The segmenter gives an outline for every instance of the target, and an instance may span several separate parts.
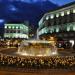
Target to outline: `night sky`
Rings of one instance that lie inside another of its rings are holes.
[[[54,9],[65,4],[75,1],[75,0],[0,0],[0,28],[2,28],[4,24],[4,23],[11,22],[24,22],[25,20],[29,21],[30,25],[35,26],[37,27],[38,23],[38,22],[44,14],[52,9]]]
[[[61,6],[71,2],[75,1],[75,0],[49,0],[52,2]]]

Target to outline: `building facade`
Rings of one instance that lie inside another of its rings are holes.
[[[5,24],[4,29],[4,38],[10,38],[8,39],[13,38],[17,38],[24,39],[28,39],[28,25],[26,25],[21,23],[15,24],[16,23],[11,23],[9,24]]]
[[[58,38],[62,38],[64,40],[70,40],[68,41],[73,40],[75,41],[75,2],[68,4],[61,7],[57,9],[53,10],[48,13],[45,14],[39,22],[39,24],[38,33],[40,38],[47,36],[47,37],[50,36],[56,36]]]
[[[75,42],[75,2],[68,4],[61,7],[57,9],[53,10],[48,13],[45,14],[39,22],[39,26],[38,30],[39,32],[38,33],[40,38],[42,39],[44,36],[46,39],[50,36],[54,36],[58,38],[60,38],[67,41],[71,41]]]

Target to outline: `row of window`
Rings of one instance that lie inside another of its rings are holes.
[[[9,34],[5,34],[4,37],[7,38],[28,38],[28,35],[27,35],[23,34],[25,35],[21,34],[15,34],[13,35]]]
[[[18,31],[20,30],[16,31],[14,31],[10,30],[12,31],[6,30],[5,29],[5,33],[18,33],[27,34],[29,32],[25,31],[27,32],[23,31]]]
[[[51,19],[49,19],[50,16],[48,14],[47,20],[44,20],[39,26],[40,29],[43,29],[41,28],[45,26],[58,25],[68,23],[75,22],[75,14],[71,14],[69,15],[65,15],[67,16],[57,18]]]
[[[39,30],[39,35],[46,33],[52,33],[57,32],[55,33],[62,31],[68,31],[66,32],[71,31],[75,31],[75,24],[74,23],[72,24],[63,25],[62,27],[60,26],[55,26],[57,27],[53,26],[48,28],[47,27],[43,28],[40,32]]]
[[[18,26],[5,26],[5,29],[24,29],[28,30],[28,27],[24,26],[26,27]]]
[[[48,18],[53,19],[55,15],[58,19],[59,16],[64,16],[65,14],[68,15],[71,13],[75,13],[75,9],[71,10],[73,11],[69,10],[64,11],[54,14],[50,14],[46,16],[46,20],[50,19]]]

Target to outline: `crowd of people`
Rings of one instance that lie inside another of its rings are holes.
[[[7,67],[18,68],[31,69],[75,69],[75,56],[67,56],[63,57],[65,56],[60,56],[46,57],[26,57],[12,56],[8,55],[0,54],[0,67]]]

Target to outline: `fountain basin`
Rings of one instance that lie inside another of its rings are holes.
[[[18,52],[16,52],[20,55],[27,56],[51,56],[59,54],[57,53],[57,49],[55,45],[55,42],[53,41],[39,40],[23,40],[19,48],[18,47]]]

